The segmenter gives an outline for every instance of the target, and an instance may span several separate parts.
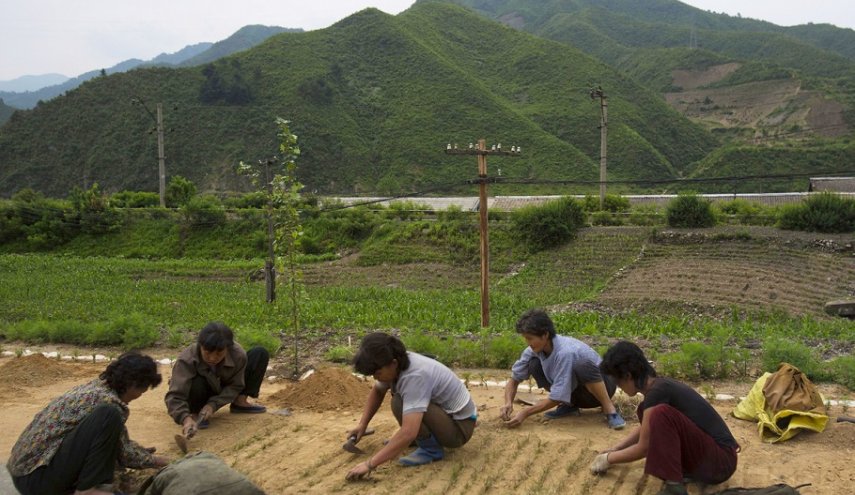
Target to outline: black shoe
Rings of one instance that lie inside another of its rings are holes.
[[[679,482],[665,482],[662,488],[657,495],[688,495],[688,492],[684,484]]]

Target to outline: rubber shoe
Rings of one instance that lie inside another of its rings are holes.
[[[551,419],[555,419],[571,415],[578,416],[582,415],[578,407],[563,403],[553,410],[544,413],[544,417]]]
[[[266,407],[258,404],[253,404],[246,406],[242,406],[234,404],[230,404],[230,413],[235,414],[257,414],[266,412]]]
[[[444,458],[444,450],[433,435],[423,440],[417,440],[418,448],[408,455],[399,459],[399,464],[406,466],[415,466],[422,465],[441,460]]]
[[[606,418],[608,423],[609,428],[617,430],[620,430],[624,428],[626,424],[625,421],[620,414],[616,412],[611,414],[606,414]]]
[[[686,488],[682,483],[670,482],[665,482],[661,490],[656,495],[688,495],[688,492]]]

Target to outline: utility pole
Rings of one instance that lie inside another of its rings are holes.
[[[591,90],[590,95],[592,100],[598,98],[600,99],[601,118],[599,127],[601,140],[600,147],[600,187],[599,194],[600,210],[604,209],[604,205],[606,193],[607,167],[607,97],[600,86]]]
[[[267,230],[268,252],[268,258],[265,263],[264,273],[265,275],[266,297],[266,302],[271,303],[275,301],[275,274],[274,229],[273,212],[274,208],[273,203],[273,187],[270,175],[270,167],[273,163],[273,159],[267,159],[264,164],[265,176],[265,182],[267,189],[268,196],[267,205]]]
[[[166,188],[165,175],[164,133],[162,107],[162,103],[158,102],[156,108],[157,115],[156,119],[158,146],[158,163],[159,187],[160,207],[165,209],[165,192]]]
[[[487,173],[487,155],[520,156],[520,147],[512,146],[510,151],[503,151],[500,143],[487,150],[485,139],[479,139],[477,147],[470,143],[468,149],[458,149],[456,143],[453,147],[449,142],[446,149],[446,154],[455,155],[476,155],[478,166],[479,200],[480,238],[481,282],[481,325],[484,329],[489,326],[489,255],[488,228],[487,185],[488,180]]]
[[[156,115],[152,113],[145,103],[141,98],[132,98],[131,103],[135,105],[138,104],[142,106],[155,123],[158,141],[158,169],[159,195],[160,207],[165,209],[165,191],[166,187],[165,182],[165,165],[164,142],[164,132],[162,108],[162,103],[157,103],[156,108]]]

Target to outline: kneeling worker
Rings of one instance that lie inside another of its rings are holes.
[[[418,448],[408,455],[399,459],[399,463],[405,466],[416,466],[444,459],[444,447],[455,448],[464,445],[472,436],[477,420],[476,407],[467,389],[452,371],[434,359],[407,350],[399,338],[383,333],[372,333],[364,337],[354,360],[354,368],[359,373],[373,376],[376,381],[369,395],[359,425],[347,434],[357,441],[364,435],[369,423],[380,407],[388,390],[392,393],[391,405],[392,411],[400,427],[385,446],[366,461],[354,466],[345,477],[349,480],[360,479],[371,472],[379,465],[396,457],[415,440]]]
[[[580,414],[579,409],[601,407],[609,427],[618,430],[625,426],[625,421],[617,411],[611,399],[616,389],[614,382],[602,376],[599,369],[600,357],[590,346],[572,337],[557,335],[552,321],[544,310],[532,309],[523,314],[516,324],[516,329],[525,339],[528,345],[512,368],[512,375],[505,388],[505,403],[499,411],[507,427],[519,427],[528,416],[557,407],[554,411],[547,412],[545,416],[551,419]],[[549,391],[548,397],[512,416],[514,400],[519,384],[530,377],[534,378],[538,386]]]
[[[249,403],[248,397],[257,398],[269,359],[269,353],[262,347],[256,347],[247,352],[235,341],[232,330],[222,322],[213,322],[206,325],[199,334],[196,342],[182,351],[174,365],[165,400],[168,412],[175,422],[182,426],[182,433],[189,437],[194,435],[197,429],[207,429],[209,418],[220,408],[230,403],[230,413],[263,413],[267,410],[263,405]]]

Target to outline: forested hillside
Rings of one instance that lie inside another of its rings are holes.
[[[270,36],[283,32],[300,32],[302,29],[291,29],[272,26],[251,25],[243,27],[228,38],[215,43],[203,42],[188,46],[174,53],[163,53],[148,61],[130,59],[108,68],[103,68],[104,73],[109,74],[128,71],[138,67],[155,66],[193,66],[211,62],[222,57],[251,48]],[[0,97],[15,109],[31,109],[41,102],[47,101],[79,86],[84,82],[101,75],[100,68],[85,73],[61,83],[43,87],[33,91],[0,91]],[[0,115],[0,123],[4,123],[9,119]]]
[[[479,138],[523,147],[524,157],[494,164],[507,176],[543,179],[593,179],[597,176],[599,107],[589,96],[591,86],[603,80],[611,81],[610,157],[612,178],[664,179],[691,173],[694,164],[715,147],[715,138],[675,112],[658,96],[573,48],[504,27],[451,4],[418,5],[396,17],[368,9],[319,32],[278,34],[255,48],[198,68],[178,69],[151,68],[98,78],[29,112],[19,112],[0,132],[0,191],[6,195],[27,186],[52,194],[64,194],[72,185],[86,186],[96,181],[108,190],[127,188],[156,191],[156,135],[148,133],[154,122],[132,99],[165,104],[167,173],[186,176],[206,190],[229,190],[247,186],[233,172],[238,161],[264,159],[276,152],[274,117],[292,119],[303,153],[299,161],[300,180],[311,189],[326,192],[397,192],[465,181],[475,175],[474,161],[442,154],[447,142],[466,144]]]
[[[759,92],[746,84],[774,81],[773,87],[760,90],[779,94],[773,104],[760,110],[767,118],[760,122],[742,117],[755,109],[756,102],[744,96],[728,102],[717,101],[709,94],[691,94],[686,99],[696,104],[691,110],[675,105],[682,113],[723,136],[747,139],[788,134],[795,130],[812,136],[835,137],[850,134],[855,108],[855,31],[827,25],[779,26],[766,22],[703,11],[674,0],[558,0],[546,2],[526,2],[518,0],[451,0],[515,28],[573,46],[622,71],[655,91],[673,96],[686,90],[714,88],[749,94]],[[812,113],[826,115],[812,121],[805,116]],[[424,4],[437,0],[419,0]],[[687,79],[695,84],[687,88]]]
[[[802,176],[746,181],[703,183],[703,191],[766,192],[794,190],[808,173],[819,175],[851,168],[855,152],[851,129],[855,70],[844,42],[852,31],[820,26],[795,29],[703,12],[675,1],[569,0],[531,3],[512,0],[467,0],[454,3],[424,0],[395,17],[370,8],[319,31],[277,34],[254,48],[200,66],[180,69],[150,68],[99,77],[28,112],[18,112],[0,131],[0,194],[7,196],[26,186],[61,197],[73,186],[86,188],[96,181],[108,192],[124,189],[157,191],[157,139],[152,130],[155,103],[163,103],[167,176],[183,175],[211,193],[247,189],[250,185],[234,173],[238,161],[265,159],[276,153],[275,117],[290,119],[300,143],[299,179],[312,192],[340,194],[367,193],[390,195],[429,190],[452,195],[477,172],[473,158],[445,156],[447,142],[465,146],[478,139],[523,147],[522,157],[491,160],[488,172],[512,184],[495,187],[494,193],[588,193],[572,182],[597,180],[600,148],[600,102],[591,97],[591,88],[602,87],[608,102],[608,180],[633,182],[616,185],[612,191],[675,191],[674,179],[750,175]]]

